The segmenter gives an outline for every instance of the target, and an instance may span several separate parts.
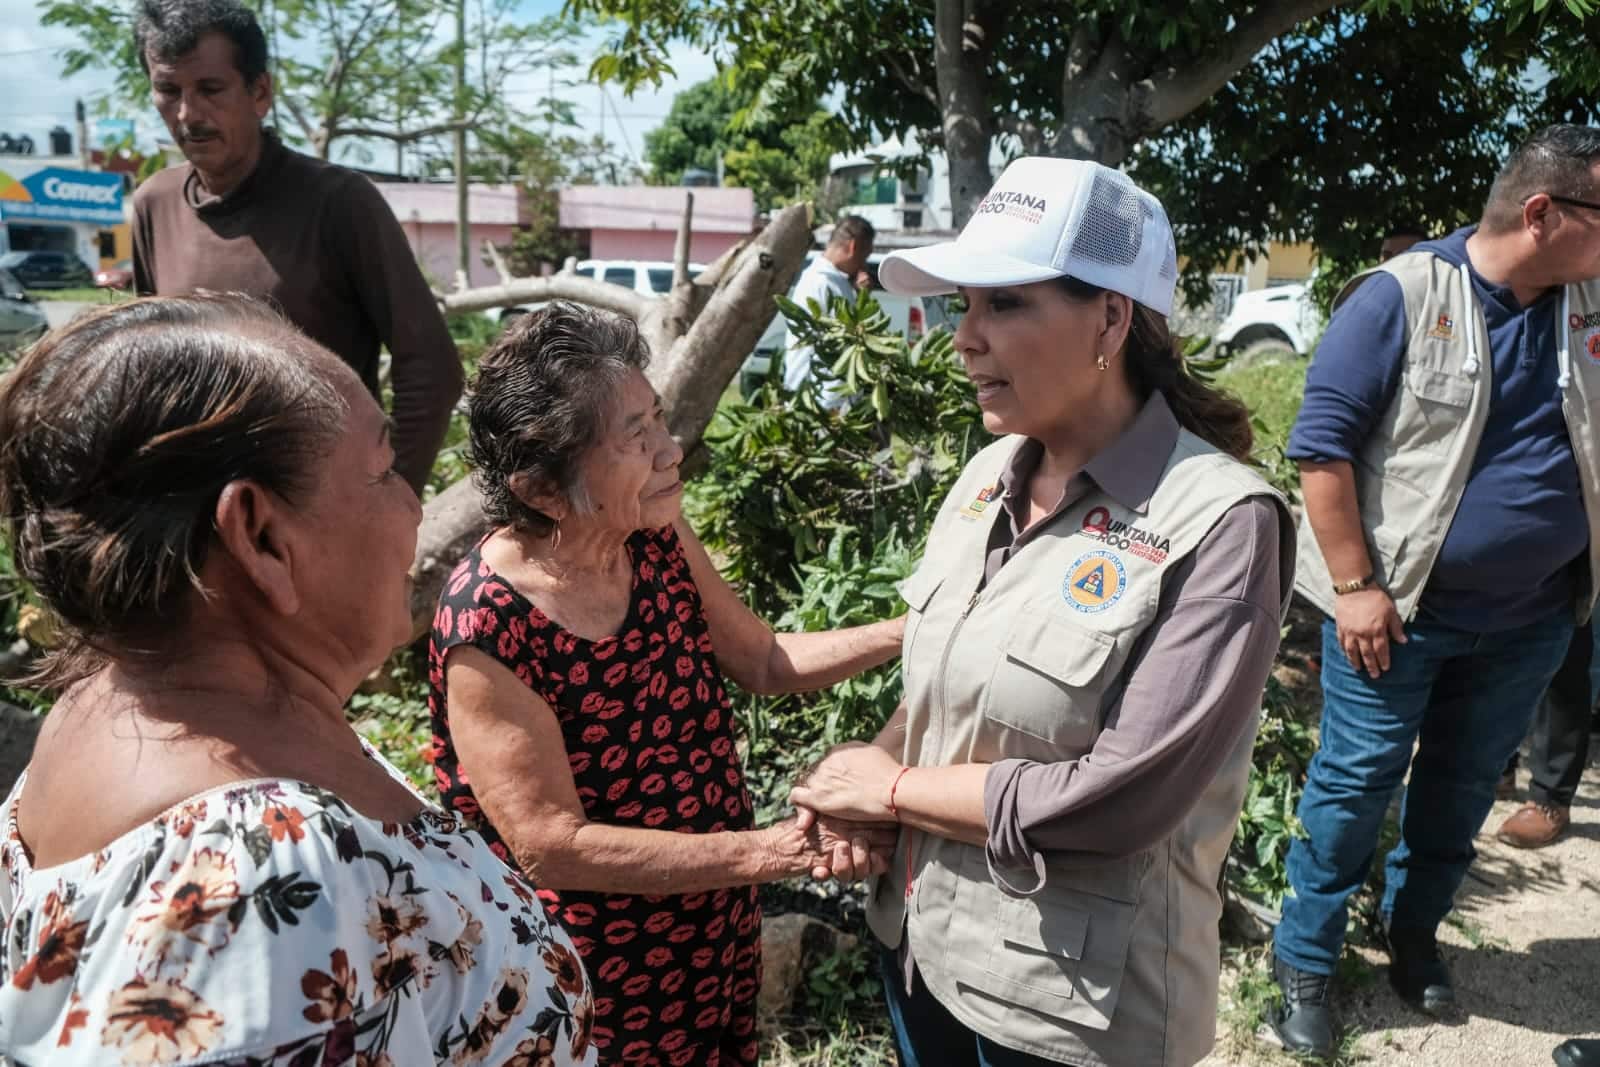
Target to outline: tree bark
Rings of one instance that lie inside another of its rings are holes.
[[[1061,125],[1051,145],[1052,155],[1092,160],[1108,166],[1120,166],[1140,140],[1181,119],[1200,106],[1250,62],[1262,48],[1303,21],[1325,13],[1348,0],[1268,0],[1238,20],[1225,36],[1208,50],[1205,61],[1178,66],[1161,54],[1141,55],[1117,33],[1105,33],[1091,20],[1083,20],[1070,42],[1062,89]]]
[[[937,89],[942,115],[942,124],[948,167],[953,226],[959,229],[967,223],[977,203],[994,182],[988,159],[992,138],[991,104],[986,93],[987,69],[993,44],[976,0],[937,0],[935,11],[935,56]]]
[[[499,285],[438,296],[447,313],[460,313],[539,300],[570,299],[630,315],[638,320],[655,356],[647,373],[667,412],[671,431],[688,454],[699,442],[726,385],[753,348],[775,312],[774,296],[790,289],[812,239],[810,207],[799,205],[782,210],[759,235],[724,254],[694,281],[678,285],[665,298],[649,299],[622,287],[563,273],[549,278],[512,279]],[[452,486],[426,503],[412,570],[413,641],[429,630],[440,591],[451,570],[485,531],[480,496],[469,478]]]

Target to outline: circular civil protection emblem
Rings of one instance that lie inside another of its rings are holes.
[[[1099,613],[1111,607],[1121,598],[1126,586],[1126,573],[1122,562],[1115,554],[1104,550],[1096,550],[1079,557],[1069,568],[1062,587],[1062,596],[1076,611],[1090,614]]]

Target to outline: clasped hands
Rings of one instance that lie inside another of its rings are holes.
[[[811,876],[819,881],[831,877],[847,882],[886,872],[900,833],[898,819],[893,807],[891,793],[903,767],[891,754],[874,745],[854,742],[836,746],[799,778],[789,797],[798,810],[793,824],[812,850]]]

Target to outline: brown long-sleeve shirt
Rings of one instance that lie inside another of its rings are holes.
[[[986,779],[985,800],[989,858],[996,867],[1031,869],[1036,852],[1080,853],[1086,861],[1148,849],[1175,829],[1259,712],[1262,691],[1278,645],[1282,553],[1293,553],[1293,536],[1272,500],[1254,497],[1229,509],[1188,558],[1175,565],[1164,580],[1156,617],[1135,646],[1118,679],[1106,695],[1105,727],[1090,752],[1080,759],[1051,763],[1008,758],[993,765]],[[1070,482],[1054,513],[1070,506],[1095,484],[1119,499],[1147,500],[1176,441],[1178,426],[1165,405],[1148,405],[1135,424]],[[1040,459],[1037,444],[1021,446],[1001,476],[1002,510],[990,535],[986,582],[1046,521],[1021,529],[1027,481]]]
[[[444,320],[392,210],[371,182],[354,171],[296,153],[268,133],[256,171],[224,198],[207,195],[191,165],[170,168],[145,181],[134,197],[133,256],[136,290],[143,295],[177,295],[201,290],[244,293],[269,299],[302,331],[346,361],[377,396],[380,345],[390,350],[396,468],[420,493],[445,434],[450,413],[463,388],[463,372]]]

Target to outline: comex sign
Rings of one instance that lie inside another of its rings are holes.
[[[19,180],[0,169],[0,220],[79,222],[114,225],[123,221],[123,181],[120,175],[81,171],[52,167],[39,170]]]

